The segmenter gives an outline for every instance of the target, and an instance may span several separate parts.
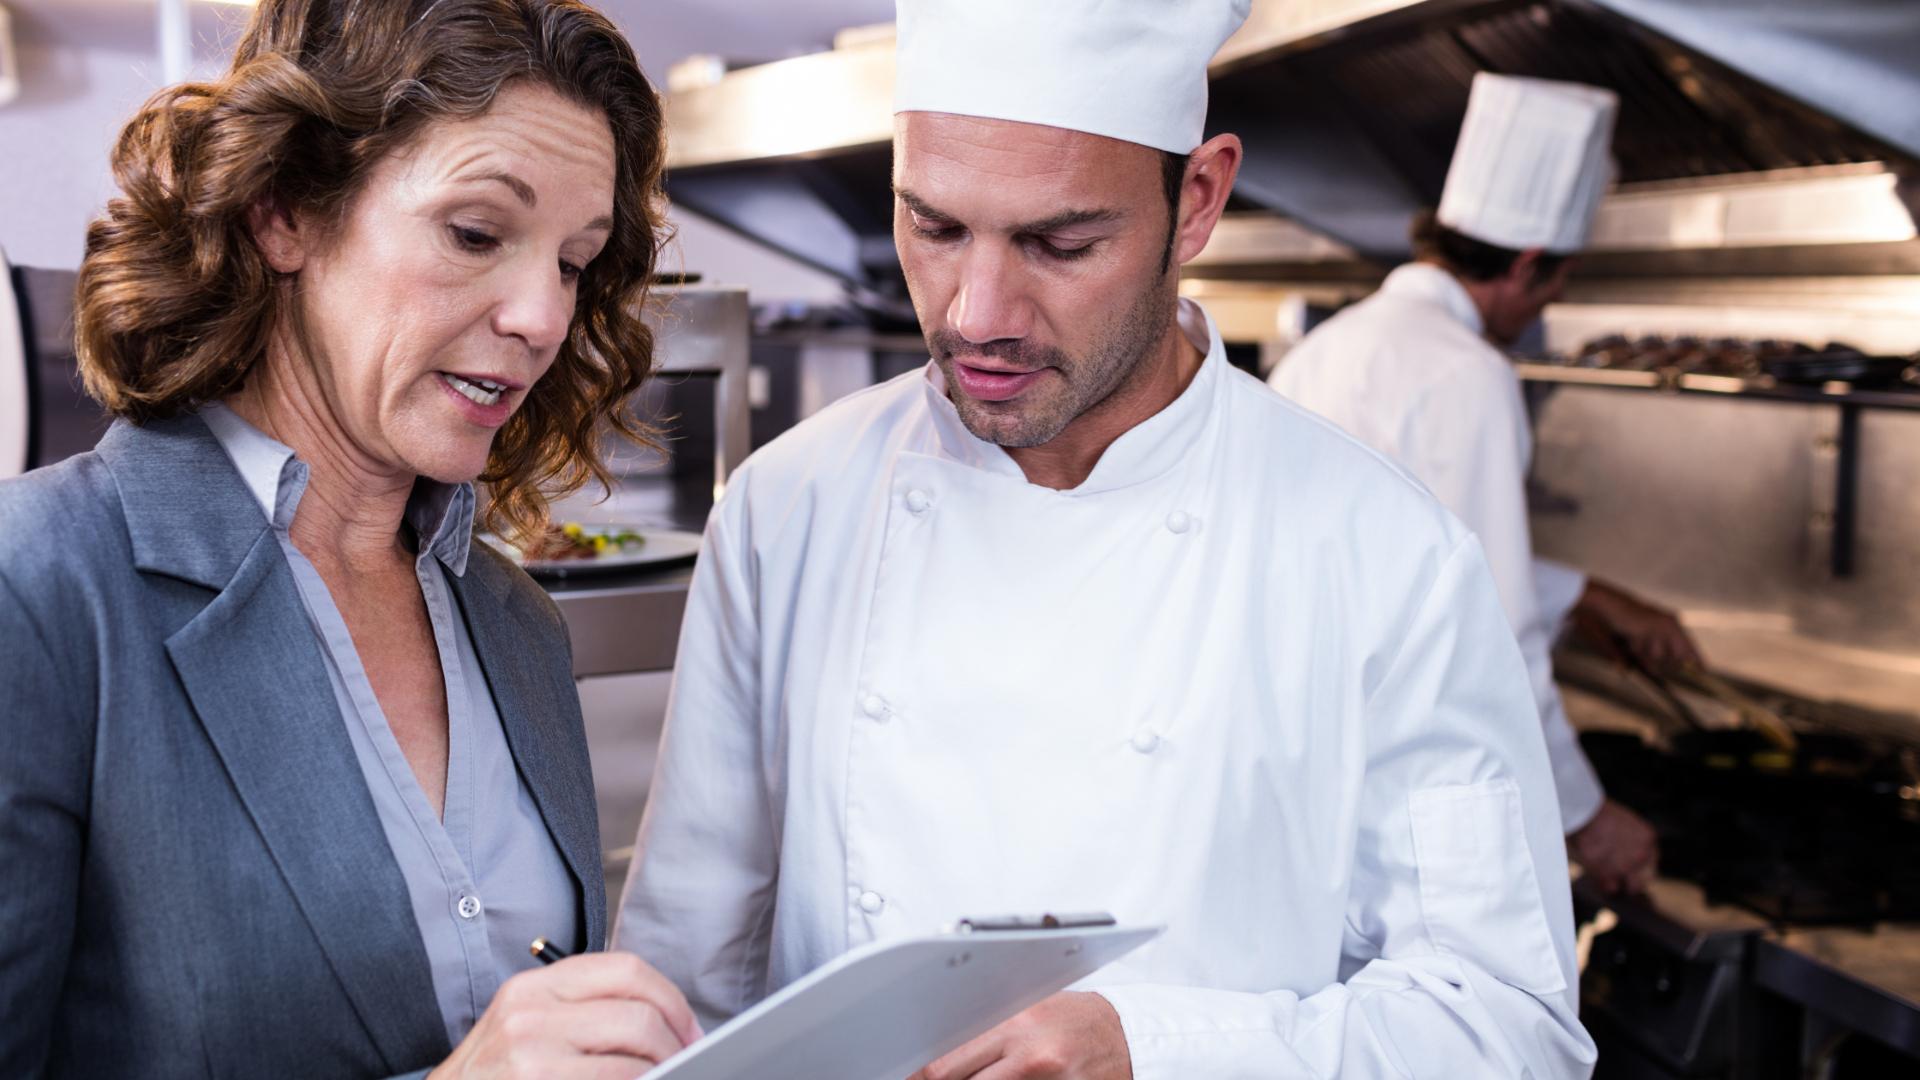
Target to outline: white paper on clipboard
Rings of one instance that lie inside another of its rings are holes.
[[[735,1080],[778,1077],[784,1080],[903,1080],[921,1067],[1017,1013],[1094,972],[1159,934],[1162,928],[1110,926],[954,933],[869,945],[847,953],[765,999],[645,1075],[648,1080]]]

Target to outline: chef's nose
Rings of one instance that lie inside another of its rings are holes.
[[[1031,329],[1031,305],[1024,292],[1024,280],[1008,247],[992,244],[971,244],[962,261],[958,286],[947,313],[949,326],[972,343],[1025,338]]]

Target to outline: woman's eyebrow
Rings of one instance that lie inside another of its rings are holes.
[[[532,186],[520,178],[510,173],[502,171],[492,171],[461,178],[471,182],[496,181],[509,188],[520,201],[529,208],[536,208],[538,201],[537,194]]]
[[[462,178],[469,182],[497,182],[507,187],[528,208],[536,208],[538,203],[537,193],[531,185],[513,174],[503,171],[492,171]],[[584,226],[585,231],[612,231],[614,222],[612,215],[599,215]]]

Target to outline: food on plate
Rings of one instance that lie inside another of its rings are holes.
[[[527,553],[527,561],[546,562],[594,559],[606,554],[638,551],[645,543],[645,537],[631,529],[618,526],[594,526],[573,522],[550,526],[538,548]]]

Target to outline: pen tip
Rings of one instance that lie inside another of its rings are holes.
[[[534,939],[530,946],[530,953],[537,958],[548,947],[547,939],[543,937],[539,937]]]

